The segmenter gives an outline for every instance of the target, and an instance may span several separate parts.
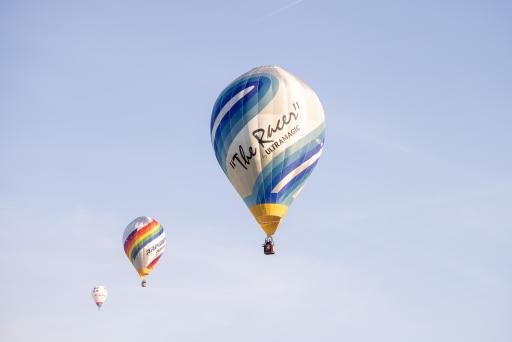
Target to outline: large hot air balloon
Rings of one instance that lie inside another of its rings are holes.
[[[164,230],[160,223],[154,219],[146,216],[141,216],[132,221],[126,228],[123,235],[123,243],[125,253],[137,271],[141,279],[141,283],[142,287],[147,287],[147,282],[144,278],[149,275],[159,260],[165,249],[166,243],[166,239]]]
[[[217,160],[230,181],[242,198],[267,236],[264,247],[265,254],[274,254],[273,242],[272,238],[290,205],[302,189],[305,181],[316,165],[321,155],[324,142],[325,125],[323,108],[315,92],[301,80],[280,67],[272,66],[261,66],[253,69],[237,78],[222,91],[214,105],[210,124],[211,138]]]
[[[102,305],[103,305],[107,298],[108,294],[107,288],[103,286],[99,285],[100,286],[95,286],[92,291],[92,297],[99,310],[100,310]]]

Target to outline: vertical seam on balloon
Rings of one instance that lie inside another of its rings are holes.
[[[280,78],[283,79],[284,86],[283,86],[285,93],[285,99],[286,99],[285,107],[289,112],[289,104],[287,100],[289,99],[289,85],[288,80],[285,76]],[[281,166],[281,170],[279,174],[279,179],[281,179],[284,168],[285,163],[281,163],[280,166]],[[274,186],[273,181],[273,176],[271,179],[271,184],[270,188]],[[284,155],[284,156],[285,161],[287,157],[286,153],[286,150],[285,148]],[[280,73],[280,70],[277,70],[278,73]],[[272,191],[269,191],[270,194],[272,194]],[[277,200],[277,195],[276,197],[276,202]],[[285,115],[285,113],[282,114]]]

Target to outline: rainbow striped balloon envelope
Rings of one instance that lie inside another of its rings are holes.
[[[126,228],[123,235],[123,243],[125,253],[137,271],[143,283],[145,287],[145,277],[150,274],[164,252],[166,245],[166,238],[164,230],[160,223],[154,219],[146,216],[142,216],[133,220]]]
[[[244,201],[265,233],[270,237],[275,233],[288,208],[303,188],[304,183],[315,167],[321,155],[324,143],[325,125],[323,108],[315,92],[301,80],[280,67],[272,66],[264,66],[255,68],[236,79],[223,90],[214,105],[210,122],[211,139],[217,160],[230,181]]]

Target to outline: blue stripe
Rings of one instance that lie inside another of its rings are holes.
[[[309,157],[315,154],[323,145],[325,133],[325,127],[323,123],[320,126],[288,148],[273,158],[270,164],[267,165],[256,179],[252,190],[252,194],[243,199],[249,207],[255,204],[275,200],[275,196],[270,192],[279,182],[287,174],[301,164],[306,160],[305,155]],[[315,143],[318,138],[322,143]],[[311,148],[311,143],[315,144]],[[271,204],[276,202],[267,202]]]
[[[225,115],[221,122],[225,121],[226,117],[231,113],[238,111],[242,107],[244,102],[256,95],[258,91],[262,84],[258,78],[253,77],[245,80],[245,82],[237,84],[231,88],[228,88],[229,93],[223,95],[219,105],[216,105],[212,113],[211,124],[210,130],[212,135],[213,125],[223,107],[236,95],[243,90],[248,88],[254,85],[254,88],[237,101],[230,109]]]
[[[266,76],[259,76],[257,86],[233,106],[223,118],[216,131],[214,140],[215,146],[215,151],[220,164],[225,169],[226,165],[225,161],[227,157],[227,152],[234,138],[251,119],[259,113],[261,109],[269,103],[275,95],[268,92],[271,82]]]
[[[230,99],[241,91],[251,86],[255,87],[238,101],[234,105],[224,116],[217,127],[213,141],[215,152],[218,162],[226,173],[226,165],[227,151],[234,138],[252,118],[258,114],[274,97],[278,89],[279,83],[278,79],[270,74],[262,73],[249,76],[236,81],[225,89],[214,106],[210,127],[211,130],[216,119],[223,107]]]
[[[272,162],[266,166],[264,170],[260,174],[257,181],[255,183],[253,189],[253,193],[255,189],[262,187],[261,186],[262,180],[266,180],[272,174],[274,170],[285,167],[294,161],[298,159],[301,155],[305,154],[310,147],[310,144],[318,139],[319,139],[323,145],[325,129],[324,124],[322,124],[307,135],[292,145],[287,148],[282,152],[278,155],[272,158]]]
[[[265,188],[265,192],[271,192],[277,184],[291,172],[322,149],[323,145],[321,144],[316,144],[313,148],[298,158],[293,162],[283,168],[282,172],[281,172],[276,176],[272,178],[271,182],[269,182]]]
[[[132,260],[134,261],[139,251],[149,244],[151,242],[161,235],[164,231],[162,226],[160,224],[160,228],[159,231],[157,231],[155,235],[154,235],[143,244],[138,247],[132,251]]]
[[[214,105],[212,112],[211,122],[210,127],[210,131],[212,131],[214,123],[221,110],[231,99],[235,95],[247,87],[248,80],[244,79],[241,81],[237,79],[234,81],[224,89],[217,99]]]
[[[292,196],[299,187],[303,184],[317,164],[318,160],[304,170],[293,178],[290,182],[277,193],[269,192],[265,193],[265,197],[258,200],[256,204],[265,203],[277,203],[289,205],[294,201]]]
[[[292,196],[295,191],[294,190],[299,188],[299,186],[303,184],[312,171],[315,167],[319,160],[316,160],[315,162],[293,178],[277,195],[277,200],[280,204],[286,197]]]

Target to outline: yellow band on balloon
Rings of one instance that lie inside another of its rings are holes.
[[[148,275],[149,275],[151,271],[152,270],[147,268],[143,268],[139,270],[137,270],[141,278],[143,278]]]
[[[267,204],[257,204],[251,207],[250,209],[255,218],[265,233],[269,236],[274,235],[282,219],[285,215],[288,209],[288,206],[281,204],[269,203]]]

